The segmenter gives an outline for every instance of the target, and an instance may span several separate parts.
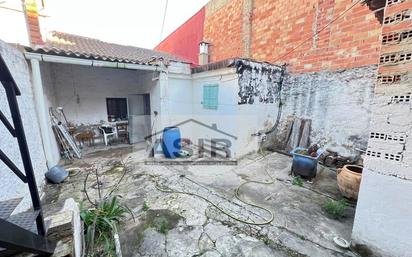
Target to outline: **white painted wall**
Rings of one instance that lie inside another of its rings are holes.
[[[239,141],[243,141],[239,133],[253,123],[243,123],[240,116],[237,96],[238,88],[238,78],[234,69],[230,68],[200,73],[193,75],[193,118],[210,126],[214,123],[218,129],[236,137],[238,139],[235,139],[217,132],[214,132],[207,128],[198,128],[194,130],[194,138],[204,138],[208,139],[213,138],[222,138],[230,140],[232,143],[232,157],[237,157],[248,152],[256,149],[245,149],[242,144],[239,144]],[[202,104],[203,98],[203,86],[209,84],[219,84],[218,107],[216,110],[210,109],[205,109]]]
[[[39,125],[36,114],[29,68],[21,52],[0,40],[0,53],[7,64],[22,94],[18,99],[21,114],[24,128],[38,187],[40,192],[44,182],[44,174],[47,170],[46,161],[43,149]],[[27,184],[25,184],[0,161],[0,200],[11,199],[11,198],[24,197],[23,201],[16,211],[22,211],[27,209],[32,206]],[[0,125],[0,133],[1,137],[0,144],[0,149],[6,153],[9,157],[24,172],[19,150],[16,139],[10,135],[2,123]],[[11,123],[11,117],[4,89],[0,84],[0,109]]]
[[[282,94],[283,107],[282,114],[283,127],[287,118],[297,118],[308,119],[312,120],[310,138],[311,143],[318,143],[337,152],[342,155],[347,156],[354,156],[360,154],[355,148],[366,148],[368,136],[372,102],[374,90],[374,84],[376,80],[376,65],[333,72],[322,72],[298,74],[289,74],[285,81]]]
[[[50,104],[53,104],[55,108],[59,106],[63,107],[68,120],[77,124],[97,124],[101,121],[107,121],[107,116],[106,97],[126,97],[131,94],[140,94],[151,93],[158,82],[151,79],[156,76],[152,71],[142,71],[117,69],[52,63],[42,67],[51,74],[51,78],[45,82],[48,89],[46,93],[55,96],[55,100],[50,100]],[[151,97],[152,110],[158,108],[158,103],[159,99]]]
[[[388,85],[376,83],[375,92],[372,108],[372,116],[368,146],[364,163],[365,167],[362,178],[352,237],[352,241],[356,248],[370,251],[372,256],[393,256],[412,257],[412,239],[412,138],[412,106],[410,101],[394,101],[394,97],[405,97],[412,94],[411,73],[404,72],[402,67],[398,67],[402,74],[400,82]],[[392,66],[390,70],[397,71],[396,66]]]
[[[192,119],[200,122],[208,126],[216,125],[217,129],[236,137],[236,140],[230,136],[212,130],[195,122],[190,122],[180,126],[181,134],[182,138],[188,138],[197,144],[199,139],[209,139],[213,138],[226,139],[232,141],[232,157],[236,158],[253,151],[256,151],[258,147],[258,141],[257,137],[250,135],[265,128],[265,124],[269,122],[276,113],[277,104],[265,104],[257,103],[253,105],[238,105],[238,93],[239,89],[238,82],[238,76],[233,68],[225,68],[221,69],[194,74],[191,76],[185,76],[174,74],[170,74],[164,90],[165,95],[162,99],[163,105],[162,113],[165,117],[163,127],[177,124]],[[218,106],[217,110],[205,109],[202,104],[203,98],[203,86],[209,84],[219,84]]]
[[[352,241],[356,243],[357,248],[367,249],[375,256],[397,256],[408,257],[412,256],[412,221],[411,217],[412,205],[412,181],[408,180],[404,180],[391,176],[381,174],[365,169],[362,176],[361,186],[352,235]]]
[[[43,84],[43,89],[46,108],[48,111],[50,107],[55,108],[56,104],[57,106],[56,97],[56,93],[54,85],[54,78],[52,73],[51,64],[49,63],[41,63],[40,66],[41,73],[41,77]],[[50,132],[49,137],[49,141],[51,145],[52,160],[48,160],[48,163],[52,166],[57,165],[60,160],[60,152],[58,144],[54,134]],[[50,118],[48,120],[48,125],[51,132],[53,132],[52,128],[52,124]]]

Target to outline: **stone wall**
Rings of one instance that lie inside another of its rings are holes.
[[[35,108],[29,69],[26,60],[21,52],[0,40],[0,53],[8,66],[13,77],[22,94],[17,96],[24,128],[38,187],[41,189],[44,182],[44,174],[47,170],[46,161],[43,149],[39,125]],[[23,183],[11,170],[0,161],[0,170],[1,174],[0,185],[0,201],[13,198],[24,197],[23,201],[16,211],[21,211],[31,207],[31,201],[27,184]],[[0,149],[24,172],[19,150],[16,139],[11,136],[1,122],[0,127],[0,133],[1,137],[0,144]],[[8,120],[11,121],[11,116],[7,100],[3,86],[0,84],[0,109],[5,115]]]

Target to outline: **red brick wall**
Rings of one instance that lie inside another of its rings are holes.
[[[381,30],[381,26],[374,14],[367,6],[359,4],[348,12],[345,16],[320,33],[315,40],[310,39],[291,54],[285,57],[282,56],[307,39],[314,35],[314,30],[320,30],[329,22],[334,19],[352,5],[355,1],[349,0],[255,0],[252,17],[252,27],[251,58],[258,60],[272,62],[285,62],[290,64],[291,71],[304,72],[324,70],[334,70],[364,66],[378,63],[380,46],[379,38]],[[204,33],[204,40],[211,42],[210,58],[212,62],[232,57],[242,57],[242,0],[232,0],[209,16],[207,6]],[[214,0],[214,2],[223,0]]]
[[[209,61],[214,62],[229,58],[238,57],[242,55],[242,4],[243,0],[236,0],[226,1],[229,2],[218,10],[213,10],[213,2],[223,1],[219,0],[217,1],[213,1],[206,6],[206,14],[204,32],[204,40],[210,43],[209,53],[210,55]]]
[[[203,34],[205,14],[205,8],[202,9],[182,25],[166,38],[157,46],[154,49],[158,51],[168,52],[173,54],[194,64],[198,64],[199,44],[203,38]]]

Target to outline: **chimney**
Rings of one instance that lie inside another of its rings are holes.
[[[199,45],[200,49],[199,54],[199,65],[204,65],[209,63],[209,43],[205,42],[206,41],[201,41]]]
[[[44,43],[42,39],[41,32],[40,33],[39,17],[37,5],[36,0],[24,0],[22,1],[23,5],[23,8],[26,20],[27,32],[28,32],[29,42],[31,47],[34,47],[38,45],[43,45]]]

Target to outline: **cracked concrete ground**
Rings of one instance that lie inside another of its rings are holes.
[[[66,166],[71,175],[64,183],[57,185],[47,184],[44,199],[46,216],[58,209],[65,199],[72,198],[79,202],[85,201],[84,183],[88,167],[93,164],[98,165],[101,176],[101,186],[106,192],[110,191],[123,174],[122,170],[112,168],[119,160],[127,160],[127,171],[116,193],[120,198],[132,211],[135,217],[135,222],[130,215],[120,229],[123,256],[282,256],[355,256],[352,252],[337,247],[332,241],[336,235],[350,240],[354,211],[354,207],[349,207],[343,220],[333,220],[325,214],[321,207],[323,203],[330,199],[341,199],[336,183],[336,176],[333,171],[319,166],[317,178],[311,183],[305,182],[302,187],[292,185],[290,173],[291,158],[274,152],[264,158],[258,154],[251,154],[240,160],[237,166],[152,166],[143,164],[146,154],[143,146],[112,148],[88,154],[74,163]],[[267,221],[270,217],[269,213],[259,208],[245,204],[234,197],[236,188],[248,180],[253,180],[272,183],[267,185],[255,183],[247,183],[239,189],[239,196],[243,201],[252,202],[271,210],[274,215],[273,221],[266,225],[251,225],[236,220],[222,213],[218,208],[233,216],[250,223]],[[85,185],[91,199],[97,198],[97,183],[92,173]],[[158,189],[166,189],[185,193],[167,193]]]

